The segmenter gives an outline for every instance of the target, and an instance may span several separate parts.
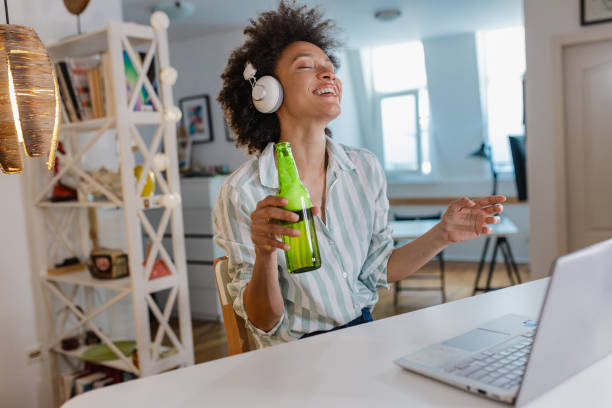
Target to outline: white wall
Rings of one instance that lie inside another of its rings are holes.
[[[329,124],[332,131],[334,140],[343,144],[352,146],[363,147],[363,136],[359,120],[358,101],[354,83],[355,79],[349,65],[348,51],[343,51],[338,54],[340,62],[340,67],[337,72],[338,78],[342,81],[343,87],[343,94],[341,104],[341,115]]]
[[[553,115],[551,48],[551,39],[556,34],[576,32],[589,29],[580,26],[580,2],[573,0],[549,0],[529,1],[524,1],[527,68],[526,81],[527,132],[528,180],[530,201],[532,272],[532,277],[543,277],[549,274],[551,263],[560,253],[557,237],[559,232],[557,222],[558,208],[555,202],[557,195],[556,185],[558,176],[555,172],[555,141]]]
[[[437,177],[441,180],[464,179],[483,179],[483,161],[467,158],[469,154],[479,147],[483,139],[483,123],[475,32],[456,35],[424,39],[423,43],[432,118],[431,141],[432,163]]]
[[[231,51],[242,44],[243,40],[242,30],[231,31],[204,36],[181,41],[177,41],[169,43],[171,64],[178,70],[178,79],[173,89],[176,103],[183,97],[204,94],[208,94],[210,99],[213,131],[214,138],[213,142],[193,146],[192,161],[205,166],[224,164],[229,164],[232,171],[247,159],[246,152],[235,147],[234,143],[226,140],[224,132],[224,121],[221,109],[216,99],[222,85],[220,76],[224,69]]]
[[[2,343],[0,349],[0,392],[3,407],[51,407],[51,393],[48,380],[44,371],[44,366],[40,361],[30,365],[26,364],[26,355],[25,348],[42,342],[44,330],[44,319],[37,311],[42,310],[40,289],[37,284],[30,257],[32,253],[31,242],[32,236],[26,227],[31,204],[23,198],[30,195],[27,174],[19,175],[8,175],[0,174],[0,191],[4,199],[0,201],[0,223],[1,227],[0,246],[0,273],[3,283],[0,287],[0,321],[3,327]],[[32,26],[44,42],[76,33],[76,19],[67,12],[61,1],[33,0],[9,1],[9,15],[11,23]],[[107,18],[121,20],[122,16],[120,0],[107,0],[103,2],[92,2],[82,16],[82,26],[84,31],[102,26]],[[26,167],[30,163],[30,159],[26,159]]]

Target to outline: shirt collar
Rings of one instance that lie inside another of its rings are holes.
[[[274,159],[274,143],[270,141],[259,157],[259,174],[262,185],[271,188],[279,188],[278,175]],[[328,136],[326,138],[326,147],[328,154],[328,171],[335,172],[337,169],[349,171],[355,168],[345,151],[343,147]]]

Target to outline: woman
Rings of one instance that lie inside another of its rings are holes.
[[[234,299],[234,310],[244,318],[258,348],[372,320],[370,312],[378,300],[377,290],[414,273],[440,251],[452,243],[471,239],[490,232],[489,224],[499,223],[499,218],[491,215],[502,211],[503,195],[473,201],[467,198],[453,202],[435,228],[407,245],[394,249],[389,225],[385,175],[376,157],[367,150],[342,145],[330,139],[327,125],[341,113],[342,82],[335,75],[336,59],[331,52],[338,44],[333,38],[334,24],[329,20],[322,20],[321,12],[283,0],[277,10],[263,13],[245,29],[247,41],[232,53],[222,77],[224,85],[218,99],[224,109],[239,144],[248,147],[250,153],[259,153],[229,177],[220,191],[214,210],[215,242],[227,252],[232,283],[228,287]],[[282,250],[288,249],[279,238],[283,235],[295,236],[298,232],[280,225],[277,221],[296,221],[297,215],[279,208],[288,203],[278,195],[278,178],[274,155],[274,142],[290,141],[301,180],[310,192],[323,267],[314,271],[294,275],[288,274]],[[271,75],[279,80],[285,95],[276,113],[266,114],[256,111],[251,98],[253,75],[242,76],[248,63],[254,68],[256,77]]]

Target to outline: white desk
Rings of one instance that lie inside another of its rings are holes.
[[[395,358],[466,331],[506,313],[515,313],[536,316],[548,281],[544,279],[472,297],[273,347],[211,362],[86,393],[69,401],[64,408],[153,407],[337,407],[471,407],[506,407],[506,405],[482,398],[401,369],[392,362]],[[585,370],[530,404],[534,408],[584,407],[595,408],[612,406],[612,389],[609,385],[612,372],[612,355]]]

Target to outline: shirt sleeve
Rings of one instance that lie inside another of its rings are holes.
[[[246,206],[244,196],[230,186],[224,185],[217,198],[213,214],[214,242],[225,251],[229,259],[228,266],[229,274],[232,280],[228,285],[228,291],[233,300],[233,307],[236,313],[244,319],[247,328],[251,333],[258,348],[287,341],[287,322],[285,309],[279,322],[269,331],[262,330],[253,325],[248,318],[243,301],[244,291],[251,278],[255,260],[255,250],[251,239],[250,226],[251,222],[250,211]]]
[[[394,248],[394,243],[392,237],[392,229],[388,222],[389,204],[387,196],[387,187],[386,178],[382,167],[376,158],[372,156],[372,168],[374,169],[373,182],[373,193],[375,197],[375,204],[373,226],[372,234],[366,258],[358,279],[371,290],[375,292],[379,288],[384,288],[389,289],[389,284],[387,280],[387,264],[392,252]]]

